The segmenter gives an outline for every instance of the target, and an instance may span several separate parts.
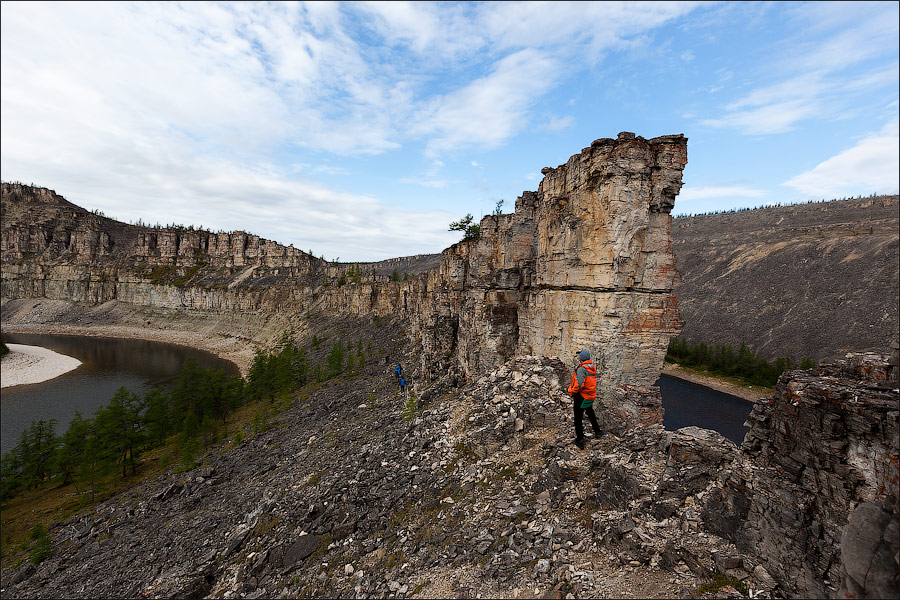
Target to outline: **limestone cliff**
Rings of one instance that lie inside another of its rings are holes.
[[[623,132],[617,139],[599,139],[555,169],[548,168],[537,192],[523,192],[513,214],[484,217],[479,240],[459,243],[443,252],[439,266],[404,282],[389,282],[382,266],[359,265],[359,275],[350,274],[347,266],[324,263],[307,253],[241,232],[225,233],[127,225],[81,210],[49,190],[3,183],[2,298],[43,298],[97,304],[115,300],[138,306],[209,311],[254,311],[291,315],[301,333],[309,309],[356,316],[397,314],[409,320],[411,338],[421,347],[421,379],[428,381],[436,373],[448,373],[458,384],[495,367],[515,354],[536,354],[569,360],[578,349],[590,349],[603,374],[598,384],[604,401],[611,401],[619,384],[650,385],[658,375],[668,339],[679,331],[680,321],[672,290],[676,276],[670,238],[671,209],[681,186],[681,174],[686,162],[686,139],[680,135],[650,139]]]
[[[606,402],[611,401],[620,382],[651,386],[658,374],[667,341],[681,327],[673,291],[675,272],[669,232],[670,215],[686,161],[686,139],[682,136],[669,136],[648,140],[621,133],[618,140],[599,140],[555,169],[543,169],[545,176],[537,192],[519,197],[513,215],[486,216],[481,220],[481,239],[457,244],[444,252],[441,267],[413,286],[414,324],[424,346],[423,368],[441,370],[455,362],[467,379],[496,367],[511,356],[529,354],[557,357],[569,363],[577,350],[589,348],[602,376],[598,386]]]

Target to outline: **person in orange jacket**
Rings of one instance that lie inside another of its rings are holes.
[[[592,406],[596,396],[597,389],[596,368],[590,358],[590,352],[585,349],[577,353],[575,357],[579,364],[574,373],[568,391],[573,400],[574,419],[576,435],[574,442],[580,449],[584,449],[585,441],[582,421],[584,412],[586,412],[593,428],[595,438],[599,437],[602,433]]]

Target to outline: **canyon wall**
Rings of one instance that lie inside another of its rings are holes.
[[[514,213],[482,218],[481,237],[444,250],[438,266],[400,283],[362,264],[358,274],[346,265],[327,264],[305,253],[245,234],[153,229],[122,224],[78,209],[49,191],[3,183],[2,290],[4,306],[34,298],[208,314],[276,315],[302,332],[311,314],[402,317],[418,356],[421,382],[466,383],[477,415],[472,423],[473,449],[500,452],[500,443],[523,441],[533,428],[557,426],[569,405],[552,401],[566,384],[566,365],[528,355],[555,357],[570,365],[575,350],[590,349],[601,369],[601,418],[611,419],[610,436],[588,452],[585,466],[572,470],[564,433],[553,455],[542,451],[533,491],[546,490],[548,503],[587,497],[598,508],[587,522],[600,541],[645,563],[655,559],[676,570],[681,565],[706,577],[715,569],[747,574],[794,597],[893,597],[897,591],[898,471],[897,346],[892,355],[854,354],[835,364],[783,375],[772,398],[756,404],[749,418],[750,431],[740,449],[713,432],[692,427],[669,433],[662,429],[658,392],[649,386],[658,375],[667,341],[682,325],[672,290],[676,280],[669,217],[685,163],[686,140],[680,135],[648,140],[621,133],[618,140],[600,139],[556,169],[546,169],[538,191],[522,193]],[[416,441],[416,449],[447,443],[446,433],[470,430],[440,425],[433,442]],[[575,479],[589,486],[584,496],[551,492]],[[423,426],[394,417],[383,425],[421,435]],[[704,548],[713,535],[729,542],[743,557],[727,548],[713,555]],[[533,381],[555,373],[556,386],[546,384]],[[298,476],[292,472],[284,489],[294,489]],[[322,414],[356,423],[329,409]],[[291,496],[284,506],[307,506]],[[322,498],[342,497],[329,487]],[[511,377],[509,365],[525,364]]]
[[[711,345],[728,343],[737,349],[742,342],[769,360],[786,355],[798,363],[806,356],[816,361],[840,359],[848,351],[883,350],[896,340],[900,325],[898,294],[900,287],[900,200],[894,195],[770,207],[743,211],[674,218],[672,236],[680,279],[675,289],[684,323],[682,338]]]
[[[750,428],[735,462],[720,471],[716,484],[709,488],[702,505],[702,519],[708,530],[734,542],[740,551],[764,558],[768,570],[790,595],[804,597],[894,597],[898,591],[897,534],[900,521],[898,456],[898,352],[896,342],[892,353],[848,353],[845,358],[812,371],[790,372],[781,377],[772,398],[757,402],[748,419]]]
[[[657,379],[669,338],[678,333],[681,324],[672,290],[676,276],[670,238],[671,212],[686,162],[686,139],[680,135],[646,139],[624,132],[615,139],[599,139],[555,169],[546,168],[538,192],[523,192],[513,214],[487,216],[481,222],[481,238],[456,244],[442,253],[439,265],[406,281],[390,282],[383,272],[389,265],[337,265],[244,232],[225,233],[128,225],[82,210],[51,191],[18,184],[3,183],[2,294],[3,299],[40,298],[97,304],[114,300],[136,306],[207,311],[256,311],[291,315],[300,332],[309,310],[351,315],[397,315],[408,320],[410,338],[423,348],[420,367],[424,383],[445,372],[458,384],[495,367],[516,353],[560,357],[568,364],[576,351],[589,348],[602,374],[598,384],[603,402],[611,402],[620,383],[647,387]]]

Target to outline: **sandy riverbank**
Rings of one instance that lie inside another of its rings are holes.
[[[162,342],[186,346],[212,353],[237,365],[242,375],[246,376],[252,363],[254,347],[234,338],[228,339],[196,332],[112,325],[75,326],[69,325],[29,324],[3,324],[3,331],[7,333],[77,335],[81,336],[138,339]]]
[[[5,388],[18,385],[38,383],[52,379],[70,371],[82,364],[79,360],[42,347],[17,344],[6,344],[10,351],[0,362],[0,387]]]
[[[676,364],[670,363],[665,363],[661,374],[680,379],[738,397],[751,402],[755,402],[761,397],[771,397],[774,391],[772,388],[758,387],[744,387],[716,378],[699,374],[683,368]]]

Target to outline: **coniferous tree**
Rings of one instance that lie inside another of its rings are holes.
[[[183,419],[187,412],[198,412],[196,405],[199,395],[199,386],[201,378],[200,370],[193,358],[188,358],[182,366],[176,378],[170,394],[170,398],[172,409],[177,419]]]
[[[342,343],[339,339],[333,346],[326,360],[328,378],[332,378],[338,376],[343,370],[345,354],[344,348]]]
[[[136,469],[136,460],[141,439],[141,422],[139,400],[135,394],[123,386],[119,388],[106,407],[102,407],[95,412],[94,423],[99,446],[101,464],[108,469],[121,464],[123,479],[129,470],[134,473]]]
[[[52,419],[49,421],[43,420],[33,421],[29,429],[20,440],[20,444],[24,443],[21,453],[23,460],[24,473],[26,487],[30,488],[38,485],[51,476],[56,456],[58,441],[54,431],[56,420]]]
[[[166,391],[160,388],[154,388],[145,393],[143,402],[145,407],[143,418],[148,443],[152,446],[162,445],[172,432],[172,424],[173,414],[170,406],[169,395]]]
[[[75,416],[71,422],[66,432],[62,437],[57,460],[57,470],[62,476],[62,486],[75,482],[75,476],[79,471],[83,461],[88,441],[91,436],[91,420],[84,420],[80,412],[76,412]]]
[[[95,422],[91,419],[91,433],[85,445],[85,449],[80,467],[80,473],[89,480],[91,493],[91,502],[95,502],[96,494],[97,480],[104,473],[103,450],[101,442],[98,436]]]
[[[0,499],[5,500],[12,497],[25,486],[24,473],[24,457],[23,452],[24,448],[25,432],[23,431],[20,436],[20,440],[18,444],[4,454],[0,463]]]

